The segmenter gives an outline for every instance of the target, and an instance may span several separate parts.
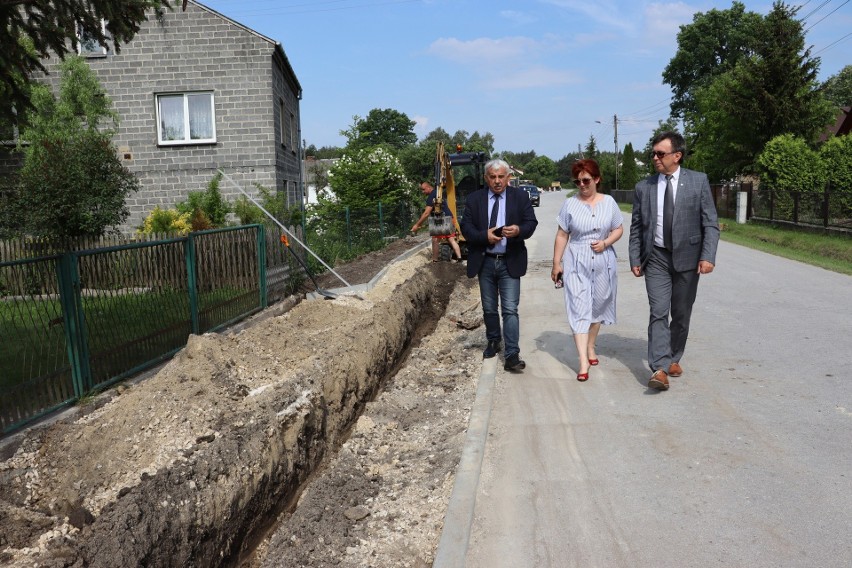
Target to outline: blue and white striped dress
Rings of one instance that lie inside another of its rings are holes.
[[[611,231],[622,225],[623,221],[622,213],[614,199],[608,195],[603,195],[603,200],[593,206],[584,203],[575,196],[566,199],[557,217],[557,224],[570,235],[562,259],[565,302],[569,325],[574,333],[589,333],[590,323],[614,324],[616,320],[617,260],[614,247],[608,246],[600,255],[591,250],[591,242],[608,238]]]

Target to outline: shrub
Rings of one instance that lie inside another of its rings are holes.
[[[158,206],[155,206],[154,210],[146,217],[142,225],[139,229],[139,233],[146,234],[177,233],[183,235],[187,234],[193,230],[190,213],[181,213],[175,209],[162,209]]]

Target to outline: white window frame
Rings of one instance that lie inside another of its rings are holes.
[[[76,27],[77,45],[77,53],[83,57],[92,58],[106,57],[108,54],[108,46],[100,43],[97,44],[97,50],[92,50],[84,49],[86,41],[83,35],[83,30],[82,25],[78,22]],[[106,35],[106,22],[102,18],[100,22],[102,34]]]
[[[155,99],[157,126],[157,133],[158,145],[162,146],[185,145],[210,144],[217,142],[216,131],[215,96],[213,91],[191,91],[189,92],[179,92],[159,93],[155,94]],[[195,139],[191,138],[189,112],[189,97],[194,95],[209,95],[210,99],[210,118],[212,125],[212,137]],[[161,119],[161,97],[178,97],[179,95],[183,100],[183,127],[184,137],[180,139],[168,140],[164,139],[163,132],[163,125]]]

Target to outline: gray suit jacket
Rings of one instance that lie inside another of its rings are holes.
[[[706,174],[682,168],[679,177],[673,218],[672,241],[672,257],[674,268],[678,271],[697,270],[699,261],[704,260],[714,264],[720,234],[716,209]],[[635,188],[629,243],[630,266],[644,266],[654,245],[654,238],[657,220],[657,184],[659,174],[654,174],[639,182]]]

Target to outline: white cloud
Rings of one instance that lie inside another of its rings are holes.
[[[608,28],[614,28],[624,33],[631,33],[635,31],[635,24],[624,10],[625,2],[614,2],[610,0],[599,0],[592,2],[585,0],[542,0],[547,4],[572,12],[578,13],[585,19],[602,25]]]
[[[415,122],[414,129],[415,133],[422,134],[428,133],[429,118],[424,116],[414,116],[410,118]]]
[[[479,67],[485,65],[530,57],[539,52],[541,48],[539,42],[525,37],[507,37],[498,39],[481,38],[465,41],[455,38],[440,38],[434,41],[427,49],[427,53],[456,62],[465,63]]]
[[[645,7],[643,36],[646,44],[656,46],[676,46],[677,35],[681,25],[691,23],[694,15],[699,10],[682,2],[672,3],[650,3]]]
[[[510,79],[504,76],[496,77],[487,81],[485,87],[490,90],[524,89],[553,87],[571,84],[576,84],[582,82],[579,78],[567,71],[537,65],[525,68],[515,69],[510,70]]]
[[[539,19],[527,12],[522,12],[511,10],[504,10],[499,13],[500,17],[516,25],[527,25],[535,22]]]

